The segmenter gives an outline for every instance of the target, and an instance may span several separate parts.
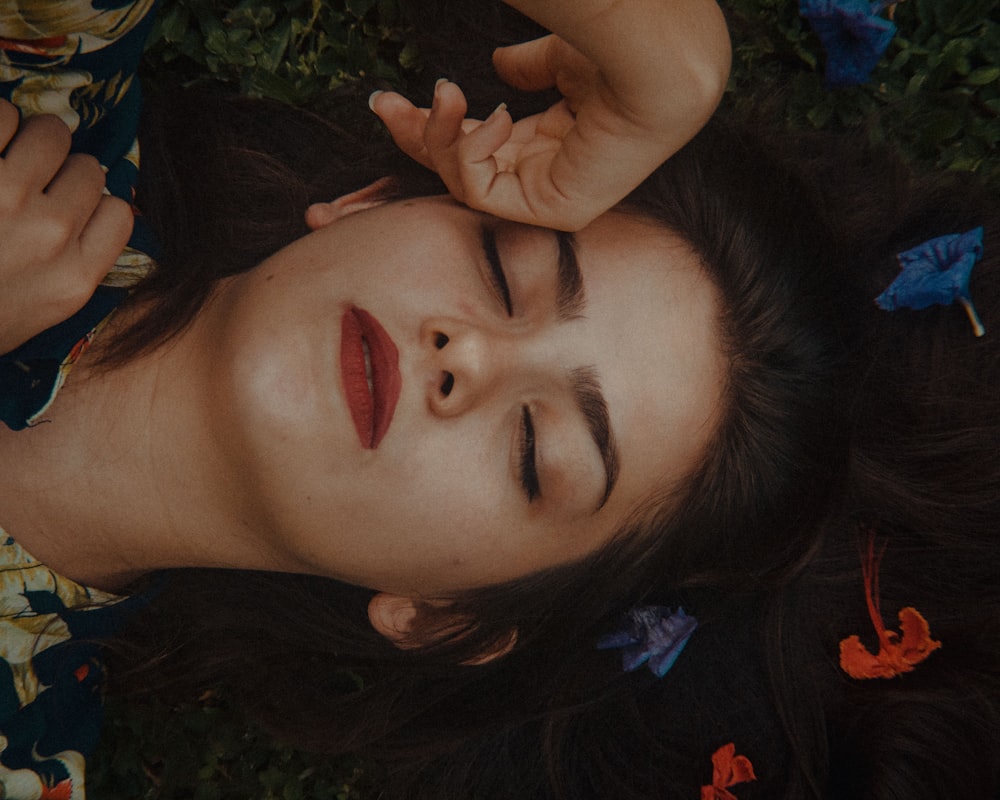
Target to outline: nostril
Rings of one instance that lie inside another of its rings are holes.
[[[452,373],[448,372],[444,372],[444,377],[440,387],[440,391],[444,397],[448,397],[453,388],[454,382],[454,377]]]
[[[442,333],[437,333],[435,337],[435,345],[436,349],[442,349],[448,344],[449,340],[448,336]]]

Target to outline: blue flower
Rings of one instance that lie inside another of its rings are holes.
[[[675,613],[663,606],[644,606],[631,609],[626,616],[625,626],[622,630],[602,637],[597,644],[598,649],[623,648],[622,661],[624,671],[631,671],[648,662],[649,669],[660,678],[671,668],[697,626],[696,618],[687,615],[681,607]]]
[[[807,19],[820,40],[827,54],[825,81],[829,87],[859,85],[866,81],[896,33],[896,26],[890,21],[877,15],[888,3],[863,0],[800,0],[799,6],[800,14]]]
[[[902,271],[885,291],[877,297],[875,302],[880,308],[890,311],[903,307],[919,310],[935,304],[948,305],[956,301],[963,305],[978,337],[984,334],[984,329],[972,305],[969,286],[972,268],[983,254],[983,227],[978,227],[962,234],[949,234],[931,239],[897,255]]]

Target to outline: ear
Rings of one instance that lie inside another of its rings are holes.
[[[368,612],[369,622],[377,632],[397,647],[405,650],[421,646],[415,636],[415,624],[418,613],[416,603],[411,598],[385,593],[378,593],[369,601]]]
[[[378,593],[369,601],[368,614],[370,623],[376,631],[400,649],[416,649],[434,642],[425,638],[420,629],[420,606],[430,606],[447,607],[449,601],[420,600],[387,593]],[[517,629],[512,629],[507,637],[498,645],[461,663],[472,666],[486,664],[509,653],[517,641]]]
[[[306,212],[305,221],[310,230],[314,231],[324,227],[355,212],[378,206],[388,201],[396,192],[396,180],[391,177],[383,177],[363,188],[329,202],[315,203],[309,206]]]

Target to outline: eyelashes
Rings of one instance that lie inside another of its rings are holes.
[[[536,465],[535,431],[532,416],[528,405],[523,405],[521,416],[521,434],[519,460],[519,472],[520,482],[529,503],[540,496],[540,485]],[[504,308],[508,316],[513,316],[513,308],[510,289],[502,265],[497,245],[496,232],[491,226],[484,224],[481,229],[481,242],[486,261],[489,267],[487,274],[488,282],[493,293]]]
[[[484,224],[481,230],[482,247],[489,267],[488,277],[491,288],[507,312],[508,316],[513,316],[513,310],[510,289],[502,266],[497,245],[495,229]]]
[[[522,408],[522,430],[520,454],[520,481],[530,503],[540,495],[540,486],[536,466],[535,443],[535,435],[533,421],[529,408],[525,404]]]

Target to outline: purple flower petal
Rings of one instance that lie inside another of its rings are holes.
[[[827,55],[825,78],[828,87],[858,85],[866,81],[896,33],[896,26],[890,21],[878,16],[884,3],[871,3],[866,0],[800,0],[799,9],[801,15],[807,19],[820,40]]]
[[[601,638],[597,645],[599,649],[622,648],[622,662],[624,671],[631,671],[648,662],[650,670],[659,677],[663,676],[673,665],[697,626],[696,618],[687,615],[681,607],[675,612],[664,606],[645,606],[632,609],[627,613],[625,628]]]
[[[977,335],[981,335],[981,326],[972,308],[969,284],[973,266],[982,256],[984,231],[981,226],[967,232],[936,237],[897,255],[902,270],[887,289],[875,299],[880,308],[890,311],[905,307],[918,310],[937,304],[948,305],[958,300],[964,305],[977,330]]]

